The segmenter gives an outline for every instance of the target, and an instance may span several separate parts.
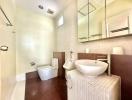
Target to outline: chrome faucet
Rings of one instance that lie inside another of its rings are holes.
[[[108,65],[108,76],[111,76],[111,55],[109,54],[108,53],[107,58],[108,59],[96,59],[96,61],[107,61]],[[97,58],[105,58],[106,56],[97,56]]]
[[[70,60],[72,60],[72,54],[75,52],[71,51],[70,51]]]

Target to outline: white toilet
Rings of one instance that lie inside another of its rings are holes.
[[[52,58],[52,62],[51,66],[49,65],[38,67],[37,68],[39,76],[41,80],[46,80],[57,77],[58,73],[58,59],[56,58]]]

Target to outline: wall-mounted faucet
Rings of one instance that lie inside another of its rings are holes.
[[[111,76],[111,55],[109,54],[108,53],[107,58],[108,59],[96,59],[96,61],[107,61],[108,65],[108,76]],[[97,58],[105,58],[106,56],[97,56]]]

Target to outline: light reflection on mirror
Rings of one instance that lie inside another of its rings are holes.
[[[113,37],[117,37],[127,35],[132,33],[132,0],[96,0],[78,0],[78,38],[79,42],[83,42],[95,40],[104,39]],[[108,9],[105,9],[106,8]]]
[[[79,41],[85,42],[83,41],[88,41],[88,0],[78,0],[78,37]]]
[[[102,30],[101,31],[102,27],[101,29],[102,25],[102,22],[105,18],[105,0],[89,0],[81,1],[83,0],[78,0],[78,40],[81,42],[89,41],[90,40],[102,38],[99,36],[102,36],[101,32]]]
[[[116,0],[114,1],[110,4],[107,6],[107,26],[108,30],[107,37],[116,37],[120,36],[129,35],[132,33],[131,29],[132,31],[132,24],[131,26],[132,22],[132,0]]]

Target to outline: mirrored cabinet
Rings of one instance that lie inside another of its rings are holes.
[[[87,19],[89,19],[88,4],[89,3],[88,0],[78,0],[78,39],[81,43],[82,42],[88,41],[89,31],[89,20]]]
[[[132,33],[132,0],[78,0],[78,37],[78,41],[80,42],[84,42],[98,40],[112,38],[124,36],[130,36]]]

